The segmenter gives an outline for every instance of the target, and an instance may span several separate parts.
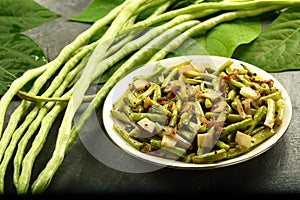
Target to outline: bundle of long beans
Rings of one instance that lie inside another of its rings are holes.
[[[63,48],[56,58],[45,65],[27,71],[12,83],[8,90],[2,97],[0,103],[0,193],[4,193],[4,179],[9,162],[13,160],[13,181],[18,194],[30,193],[35,194],[44,192],[50,184],[53,177],[63,161],[67,152],[93,111],[99,107],[112,87],[125,75],[139,64],[156,61],[164,58],[172,51],[177,48],[188,38],[208,30],[221,23],[237,19],[257,16],[267,12],[274,11],[300,4],[300,0],[274,0],[234,1],[208,2],[196,1],[192,4],[175,10],[170,9],[176,0],[126,0],[82,33],[71,43]],[[33,166],[47,139],[47,135],[52,125],[60,114],[64,115],[57,135],[55,147],[51,157],[45,167],[34,181],[31,180]],[[86,96],[87,88],[104,73],[124,58],[127,59],[102,86],[93,96]],[[16,94],[24,98],[10,116],[6,126],[5,118],[8,107]],[[78,120],[74,124],[74,117],[79,107],[87,97],[90,101]],[[106,32],[93,43],[87,43],[97,32],[108,25]],[[146,19],[138,20],[139,15],[149,8],[156,8]],[[31,89],[25,92],[21,89],[30,82],[34,82]],[[20,120],[26,115],[24,122]]]

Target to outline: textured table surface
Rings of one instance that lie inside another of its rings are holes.
[[[101,140],[88,147],[86,143],[93,144],[92,138],[87,138],[83,135],[77,139],[67,154],[61,166],[53,178],[49,187],[45,193],[50,194],[118,194],[124,193],[139,194],[147,193],[158,194],[168,193],[199,194],[238,194],[300,194],[300,132],[299,120],[300,94],[299,90],[300,80],[300,70],[278,73],[272,73],[284,86],[291,98],[293,109],[292,120],[288,129],[284,135],[274,147],[254,159],[232,166],[222,168],[206,170],[182,170],[166,168],[156,168],[132,157],[114,146],[104,135],[104,129],[100,119],[98,123],[90,123],[84,131],[89,133],[96,132]],[[54,58],[64,46],[72,42],[77,35],[86,29],[91,25],[68,21],[67,17],[78,13],[89,4],[91,0],[36,0],[42,5],[62,15],[61,17],[46,23],[25,33],[32,38],[42,47],[50,60]],[[90,151],[98,151],[99,155],[92,155]],[[50,131],[57,132],[58,124]],[[9,189],[13,193],[15,188],[11,185]],[[49,156],[44,150],[45,157]]]

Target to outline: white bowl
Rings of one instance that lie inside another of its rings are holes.
[[[180,169],[208,169],[228,166],[243,162],[253,158],[265,152],[275,145],[284,134],[290,124],[292,113],[292,107],[290,98],[287,92],[281,83],[270,74],[263,70],[257,67],[245,62],[230,58],[215,56],[202,56],[197,55],[193,56],[175,57],[158,61],[164,66],[171,66],[185,60],[190,60],[194,63],[209,63],[217,67],[229,60],[232,60],[234,65],[244,64],[263,78],[266,79],[271,79],[274,81],[274,85],[282,94],[285,104],[285,114],[281,125],[276,130],[275,134],[248,152],[234,158],[214,163],[206,164],[187,163],[180,161],[176,161],[163,158],[143,153],[139,151],[126,142],[113,127],[113,120],[110,114],[110,112],[115,101],[124,93],[127,88],[129,83],[131,83],[134,76],[148,74],[154,71],[156,64],[156,62],[144,65],[128,74],[115,85],[108,95],[104,103],[103,112],[103,122],[106,130],[110,138],[122,149],[128,153],[138,158],[147,162],[161,166],[165,166]]]

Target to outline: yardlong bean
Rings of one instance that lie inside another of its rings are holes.
[[[48,102],[40,109],[38,115],[31,125],[31,126],[35,126],[29,128],[23,136],[21,140],[18,145],[14,160],[14,182],[16,189],[18,193],[23,194],[27,192],[29,184],[31,171],[29,167],[32,167],[36,157],[41,150],[45,141],[49,130],[54,121],[57,117],[59,113],[61,113],[66,106],[66,102]],[[80,64],[69,73],[60,86],[55,92],[53,96],[61,96],[66,89],[70,83],[76,76],[86,63],[88,57],[85,57]],[[40,130],[36,135],[33,144],[27,153],[25,158],[23,158],[23,155],[28,142],[34,133],[37,129],[40,124]],[[73,93],[73,88],[68,91],[60,98],[69,97]],[[20,181],[20,173],[22,176]],[[22,160],[24,164],[21,164]]]

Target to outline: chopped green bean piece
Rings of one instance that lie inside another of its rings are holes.
[[[244,130],[248,128],[253,123],[253,119],[251,118],[247,118],[239,122],[234,123],[224,127],[221,134],[222,137],[226,137],[229,134],[237,131],[238,130]]]
[[[257,145],[261,143],[267,139],[275,134],[276,133],[272,130],[267,128],[265,128],[263,129],[252,136],[252,147]]]
[[[160,149],[162,149],[174,154],[180,157],[184,157],[186,154],[186,150],[182,148],[177,147],[173,147],[163,146],[161,145],[161,141],[159,140],[152,139],[150,142],[152,145]]]
[[[138,150],[140,150],[142,147],[143,145],[144,144],[135,139],[131,137],[129,133],[125,130],[121,128],[118,124],[119,123],[114,123],[113,126],[117,131],[119,133],[120,133],[123,138],[135,148]]]
[[[229,59],[213,72],[214,75],[218,75],[223,71],[225,71],[225,69],[233,64],[233,61]]]
[[[251,126],[250,125],[249,129],[245,130],[244,132],[248,134],[252,134],[251,133],[256,126],[256,125],[260,123],[265,116],[266,116],[267,110],[266,106],[261,106],[258,110],[257,108],[255,115],[253,117],[253,122]]]
[[[275,121],[275,117],[276,105],[274,100],[270,98],[268,99],[267,100],[267,110],[266,117],[264,123],[265,126],[269,128],[273,128]]]
[[[282,122],[285,110],[284,100],[282,99],[280,99],[276,101],[276,110],[277,114],[275,118],[275,123],[276,125],[280,125]]]
[[[224,149],[218,149],[220,150],[215,150],[208,153],[207,153],[200,155],[196,155],[192,156],[193,163],[212,163],[225,159],[227,156],[227,151]]]
[[[277,92],[274,92],[265,96],[260,97],[257,102],[259,105],[266,104],[268,99],[274,99],[272,100],[276,101],[282,98],[281,93],[280,91],[275,91]]]

